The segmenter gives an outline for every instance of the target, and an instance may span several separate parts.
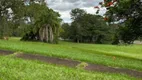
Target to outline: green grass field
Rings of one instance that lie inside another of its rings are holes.
[[[0,80],[136,80],[136,78],[130,77],[123,74],[113,74],[105,73],[93,72],[89,72],[79,69],[69,68],[61,66],[60,67],[55,65],[47,64],[38,61],[34,61],[19,59],[12,56],[0,56]]]
[[[124,68],[133,69],[142,71],[142,45],[136,45],[122,46],[108,45],[90,44],[80,44],[68,42],[61,42],[58,44],[50,44],[38,42],[25,42],[19,41],[19,38],[11,38],[11,39],[7,41],[3,40],[0,40],[0,49],[6,49],[10,50],[26,52],[30,53],[41,54],[41,55],[57,57],[61,58],[65,58],[82,61],[98,64],[100,64],[108,66]],[[116,59],[112,58],[115,57],[116,57]]]

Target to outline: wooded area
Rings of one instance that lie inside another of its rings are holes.
[[[0,25],[1,31],[0,38],[12,36],[20,36],[23,38],[20,40],[27,40],[49,42],[53,43],[57,43],[57,38],[59,34],[59,30],[61,19],[59,18],[60,16],[58,12],[53,11],[53,10],[48,8],[46,2],[45,4],[44,0],[24,0],[26,1],[20,0],[1,0],[0,3],[1,4],[0,9],[1,11],[0,20],[1,18],[0,23],[3,23],[1,24]]]
[[[53,43],[58,43],[58,39],[62,37],[65,41],[66,40],[77,42],[94,43],[111,43],[116,44],[120,43],[120,40],[126,43],[130,44],[134,42],[134,40],[138,39],[142,37],[142,8],[142,4],[141,0],[104,0],[104,2],[100,2],[97,7],[96,5],[94,8],[99,10],[95,13],[99,13],[100,8],[102,7],[106,7],[107,11],[105,15],[104,16],[90,14],[83,10],[78,8],[74,9],[70,12],[71,16],[72,22],[71,24],[65,23],[64,24],[60,18],[60,14],[49,8],[47,2],[46,4],[44,0],[1,0],[0,3],[0,37],[1,39],[5,37],[15,36],[22,37],[21,41],[22,40],[27,41],[25,40],[35,41],[39,41]]]

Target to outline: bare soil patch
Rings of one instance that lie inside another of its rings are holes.
[[[37,60],[45,62],[54,64],[67,66],[72,67],[74,67],[80,63],[80,62],[69,60],[65,59],[61,59],[52,57],[49,57],[45,56],[47,57],[39,55],[25,54],[19,54],[15,56],[19,57],[17,58],[22,58],[30,60]]]
[[[9,55],[15,53],[12,51],[4,50],[0,50],[0,55]]]
[[[71,67],[75,67],[82,62],[67,59],[63,59],[51,57],[38,55],[31,54],[27,54],[21,53],[23,54],[17,54],[16,57],[29,60],[38,60],[40,61],[49,63],[54,64],[66,66]],[[88,67],[87,65],[84,69],[90,71],[106,72],[111,73],[117,73],[126,74],[137,78],[141,78],[142,80],[142,73],[141,71],[129,70],[131,69],[116,68],[110,67],[96,64],[92,64],[88,63]],[[0,50],[0,54],[4,55],[8,55],[13,53],[15,52],[3,50]]]
[[[21,54],[17,55],[18,58],[22,58],[32,60],[37,60],[53,64],[62,65],[70,67],[75,67],[82,62],[72,60],[64,59],[55,58],[51,57],[47,57],[39,55],[25,54]],[[142,72],[128,69],[114,68],[106,66],[96,64],[92,64],[88,63],[88,66],[85,67],[85,70],[92,71],[104,72],[115,73],[120,73],[125,74],[139,78],[142,78]]]
[[[91,71],[96,71],[103,72],[116,73],[126,74],[130,76],[135,76],[133,77],[141,78],[142,80],[142,72],[141,71],[137,71],[128,69],[119,68],[115,68],[106,66],[95,64],[90,64],[84,69]]]

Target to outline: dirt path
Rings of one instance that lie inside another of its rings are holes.
[[[44,56],[39,55],[27,54],[17,54],[16,57],[29,60],[37,60],[53,64],[61,65],[71,67],[75,67],[82,62],[72,60],[64,59],[62,59]],[[120,73],[125,74],[138,78],[142,78],[142,72],[128,69],[116,68],[114,68],[106,66],[96,64],[92,64],[88,63],[88,66],[85,67],[85,70],[92,71],[106,72],[113,73]],[[10,51],[0,50],[0,56],[1,54],[4,55],[8,55],[13,53],[15,52]]]
[[[12,51],[4,50],[0,50],[0,55],[9,55],[15,53]]]
[[[50,63],[54,64],[63,65],[71,67],[75,67],[81,62],[76,61],[68,60],[56,58],[51,57],[47,57],[39,55],[25,54],[19,54],[15,56],[19,57],[17,58],[22,58],[30,60],[37,60]]]

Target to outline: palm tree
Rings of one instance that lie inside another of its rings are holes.
[[[43,15],[42,14],[37,24],[41,26],[40,28],[39,26],[39,36],[41,41],[49,42],[52,43],[57,42],[57,39],[59,38],[57,38],[59,34],[60,21],[61,21],[59,18],[60,15],[52,10],[53,9],[49,9],[46,11],[48,12]]]

